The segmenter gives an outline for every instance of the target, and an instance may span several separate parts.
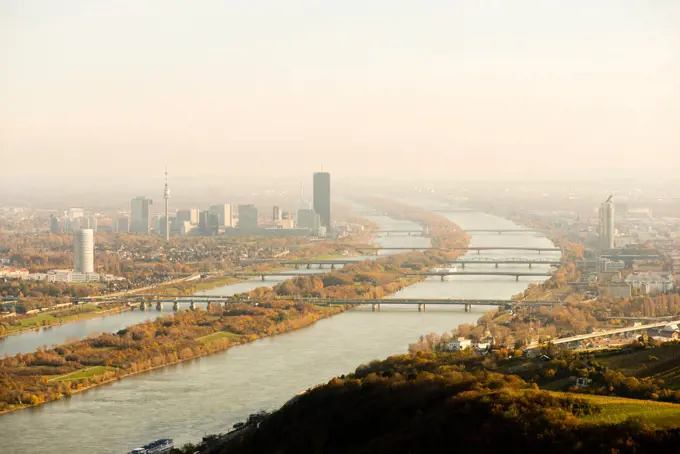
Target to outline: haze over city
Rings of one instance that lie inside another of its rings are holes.
[[[677,168],[680,115],[680,3],[673,1],[467,1],[289,2],[73,1],[8,1],[0,5],[2,40],[0,47],[0,151],[5,169],[25,169],[28,159],[35,186],[56,185],[65,190],[87,184],[97,191],[123,183],[146,189],[149,177],[161,180],[165,163],[177,180],[217,178],[242,183],[260,179],[302,179],[310,170],[299,168],[302,161],[314,169],[332,169],[338,182],[367,181],[375,177],[403,181],[521,179],[537,180],[613,177],[673,177]],[[19,172],[13,172],[0,182],[2,190],[29,186]]]
[[[680,0],[241,1],[231,0],[0,0],[0,212],[0,453],[5,454],[280,454],[583,453],[654,454],[678,452],[680,436]]]

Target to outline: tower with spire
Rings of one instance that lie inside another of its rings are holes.
[[[168,207],[170,195],[170,191],[168,185],[168,176],[167,167],[166,165],[165,176],[164,198],[165,202],[165,218],[164,222],[165,226],[165,241],[169,241],[170,232],[169,227],[169,216]]]

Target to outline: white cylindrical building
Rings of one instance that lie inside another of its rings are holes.
[[[74,271],[81,273],[94,273],[94,233],[93,229],[82,229],[75,232],[75,235],[73,243],[74,263]]]

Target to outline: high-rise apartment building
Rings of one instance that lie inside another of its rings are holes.
[[[331,213],[330,174],[326,172],[318,172],[313,174],[313,209],[320,216],[321,225],[325,227],[330,233],[331,225]]]
[[[190,211],[190,222],[193,224],[198,224],[200,221],[200,210],[197,208],[192,208],[188,211]]]
[[[125,216],[121,217],[116,220],[116,226],[115,231],[119,233],[129,233],[130,227],[130,221],[129,217]]]
[[[317,235],[321,224],[320,215],[311,209],[299,209],[297,215],[297,227],[310,229],[313,235]]]
[[[282,212],[279,206],[275,205],[273,207],[272,219],[274,225],[278,225],[282,219]]]
[[[151,199],[147,199],[146,197],[141,196],[132,200],[131,205],[131,222],[130,231],[133,233],[150,233],[150,207],[153,203]]]
[[[218,214],[214,213],[210,211],[204,211],[200,213],[199,228],[202,235],[206,235],[210,236],[217,235],[219,229],[220,223]]]
[[[74,265],[74,271],[80,273],[94,273],[94,231],[91,229],[80,229],[75,232],[73,243]]]
[[[50,221],[50,229],[51,233],[61,233],[62,230],[59,217],[52,215],[51,214]]]
[[[219,204],[217,205],[212,205],[209,210],[212,214],[216,215],[218,219],[218,223],[220,228],[229,227],[233,227],[232,218],[232,210],[230,204]]]
[[[257,229],[259,224],[258,221],[258,210],[254,205],[250,204],[251,205],[238,205],[238,227],[242,229]]]
[[[615,233],[614,210],[614,205],[612,200],[612,196],[609,196],[605,202],[599,207],[599,225],[598,229],[600,245],[600,249],[601,251],[614,249],[615,245]]]

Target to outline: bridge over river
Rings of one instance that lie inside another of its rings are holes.
[[[434,250],[457,251],[475,251],[479,254],[483,251],[519,251],[538,252],[539,254],[543,252],[561,252],[561,248],[549,247],[519,247],[497,246],[486,246],[446,248],[409,246],[392,247],[382,246],[370,246],[344,245],[343,246],[349,249],[353,249],[359,251],[376,251],[377,254],[382,250],[400,250],[413,251]]]
[[[544,300],[528,301],[513,299],[487,299],[465,298],[399,298],[365,299],[324,298],[302,297],[280,297],[276,300],[309,303],[319,305],[371,305],[374,311],[379,310],[381,306],[393,306],[398,305],[417,306],[419,311],[424,311],[426,305],[443,306],[463,306],[466,312],[470,311],[472,306],[480,306],[511,307],[518,306],[537,307],[564,304],[561,300]],[[159,311],[164,304],[172,304],[175,310],[179,310],[182,305],[188,305],[192,310],[196,309],[196,304],[224,303],[226,308],[230,304],[240,304],[259,305],[262,301],[254,299],[245,299],[227,295],[194,296],[180,297],[169,297],[153,295],[138,295],[138,299],[126,301],[130,306],[139,307],[143,310],[155,304]],[[123,302],[119,298],[116,302]]]

